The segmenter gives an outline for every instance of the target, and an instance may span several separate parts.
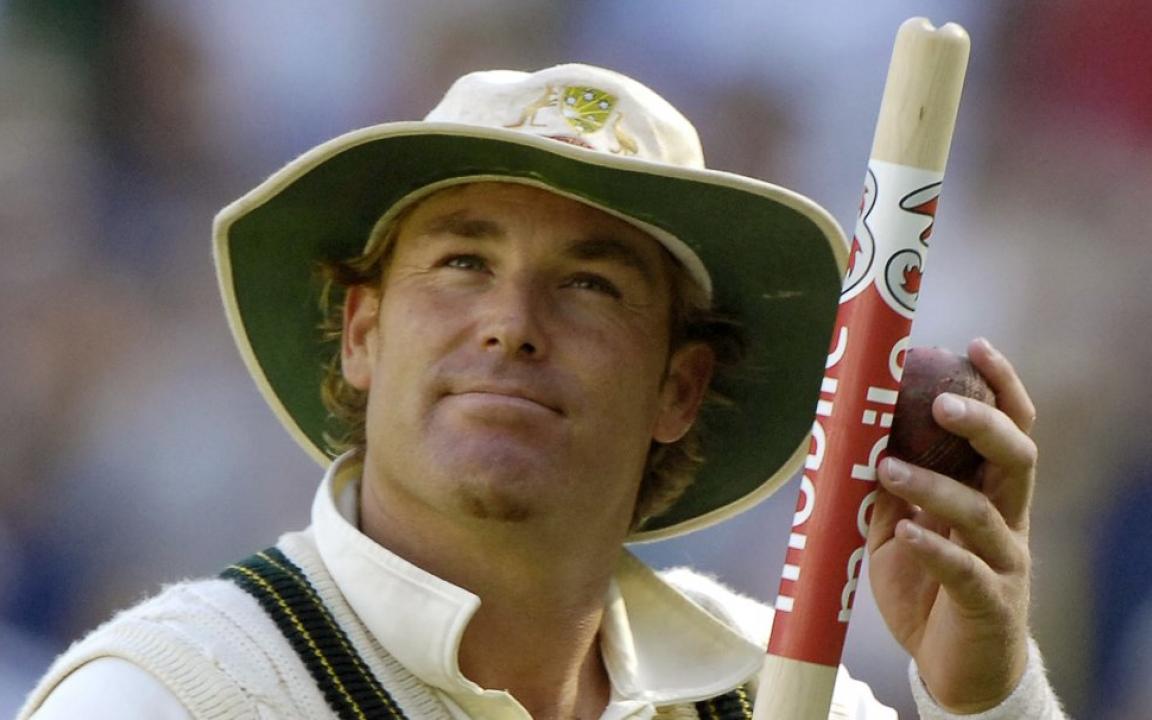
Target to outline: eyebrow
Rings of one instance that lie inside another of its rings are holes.
[[[605,233],[595,233],[571,241],[564,250],[565,255],[575,260],[615,262],[638,272],[649,285],[656,282],[657,270],[633,245],[614,235]],[[461,209],[432,218],[424,225],[422,232],[428,234],[449,234],[464,238],[482,240],[498,240],[506,237],[506,229],[497,221],[472,216],[468,209]]]
[[[433,218],[424,226],[423,231],[428,234],[442,234],[447,233],[461,237],[477,239],[484,238],[502,238],[505,234],[504,228],[495,221],[470,217],[467,210],[462,209]]]
[[[635,270],[643,276],[649,283],[655,279],[655,270],[637,249],[630,244],[616,237],[609,235],[593,235],[573,242],[566,248],[566,254],[575,259],[582,260],[604,260],[616,262]]]

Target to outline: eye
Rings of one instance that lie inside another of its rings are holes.
[[[463,254],[461,255],[452,255],[445,258],[440,262],[440,265],[456,269],[479,271],[486,269],[486,264],[483,258],[475,255]]]
[[[593,274],[581,274],[573,277],[565,286],[580,289],[584,289],[599,292],[618,299],[622,297],[621,293],[614,283],[601,276]]]

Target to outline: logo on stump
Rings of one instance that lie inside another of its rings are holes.
[[[876,254],[876,242],[868,220],[876,204],[877,190],[877,180],[870,167],[866,177],[859,208],[859,215],[849,253],[847,269],[842,291],[841,303],[859,293],[865,285],[866,280],[870,275]]]

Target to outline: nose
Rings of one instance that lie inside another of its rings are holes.
[[[493,289],[479,302],[486,304],[480,333],[485,351],[501,353],[510,358],[537,359],[544,357],[547,351],[546,336],[542,317],[546,311],[543,298],[529,280],[510,280]]]

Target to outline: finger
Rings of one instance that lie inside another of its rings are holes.
[[[875,552],[878,548],[894,538],[897,524],[901,519],[913,519],[917,513],[917,509],[898,496],[886,491],[882,486],[877,494],[870,519],[867,545],[869,552]]]
[[[897,526],[896,537],[910,549],[913,555],[928,574],[932,576],[958,605],[968,608],[984,610],[990,598],[995,598],[996,573],[979,557],[938,534],[929,531],[908,520],[904,520]]]
[[[982,558],[989,565],[999,570],[1012,571],[1019,569],[1024,564],[1024,555],[1015,536],[998,509],[985,494],[952,479],[892,458],[886,458],[880,465],[878,476],[885,489],[909,503],[921,507],[925,513],[941,520],[956,533],[966,546]]]
[[[1030,470],[1035,466],[1037,451],[1035,443],[1008,414],[978,400],[949,393],[943,393],[934,400],[932,408],[933,417],[940,426],[967,439],[976,451],[988,461],[1008,471]]]
[[[919,526],[929,531],[948,537],[952,530],[950,523],[926,510],[917,507],[916,512],[912,515],[910,519]]]
[[[949,533],[950,527],[947,521],[934,515],[890,492],[880,484],[869,518],[868,548],[871,553],[895,537],[895,529],[900,520],[908,519],[920,526],[941,534]]]
[[[933,416],[942,427],[969,440],[974,449],[987,460],[982,470],[983,476],[982,489],[1014,529],[1027,529],[1029,509],[1034,485],[1037,450],[1035,442],[1004,412],[978,401],[949,394],[942,394],[933,402]]]
[[[1035,407],[1026,389],[1009,360],[997,350],[984,338],[978,338],[970,342],[968,349],[969,358],[977,369],[986,380],[996,395],[996,405],[1026,433],[1030,433],[1036,420],[1036,412]]]

